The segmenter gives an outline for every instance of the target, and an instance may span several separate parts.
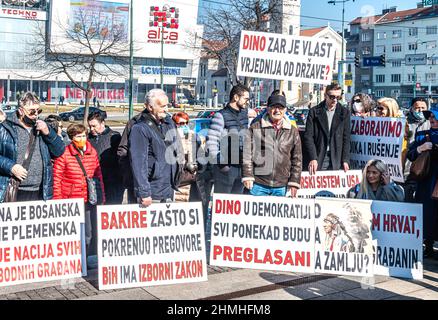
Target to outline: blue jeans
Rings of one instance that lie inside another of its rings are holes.
[[[262,185],[255,183],[254,182],[253,187],[250,191],[250,194],[254,196],[279,196],[284,197],[286,194],[287,188],[285,187],[271,187]]]

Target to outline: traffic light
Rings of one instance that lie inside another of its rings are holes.
[[[381,66],[386,66],[386,58],[385,54],[382,54],[380,57],[380,62]]]
[[[359,56],[355,56],[355,66],[358,68],[360,68],[360,57]]]

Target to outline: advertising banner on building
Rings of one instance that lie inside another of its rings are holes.
[[[310,175],[309,172],[302,172],[301,177],[301,185],[299,191],[298,189],[297,197],[302,198],[313,198],[321,196],[341,198],[345,198],[349,189],[360,183],[362,179],[362,172],[359,170],[350,170],[346,172],[342,170],[336,171],[317,171],[315,175]]]
[[[75,87],[65,86],[67,87],[53,87],[49,88],[48,101],[58,102],[60,96],[63,96],[65,99],[65,103],[74,103],[78,104],[81,102],[85,102],[86,95],[85,91]],[[108,103],[121,103],[125,102],[125,91],[124,84],[120,84],[121,88],[115,89],[101,89],[93,88],[92,91],[91,100],[95,97],[100,103],[104,101]]]
[[[86,275],[85,254],[85,239],[82,226],[84,222],[84,204],[83,199],[70,199],[68,200],[38,201],[0,204],[0,287],[28,283],[75,278]]]
[[[376,243],[374,265],[374,273],[377,275],[382,275],[406,278],[419,279],[423,279],[423,220],[422,205],[418,204],[402,203],[382,201],[373,201],[371,209],[373,214],[372,233]]]
[[[371,230],[372,215],[371,208],[372,201],[316,198],[315,201],[316,205],[315,212],[316,217],[315,228],[315,272],[359,276],[373,276],[373,246]]]
[[[314,232],[314,200],[294,199],[282,197],[256,197],[244,195],[214,194],[213,201],[210,259],[210,265],[244,268],[296,272],[313,272]]]
[[[98,222],[98,233],[99,289],[102,290],[205,281],[207,280],[207,270],[202,203],[169,203],[167,204],[153,204],[146,208],[142,208],[138,205],[123,205],[97,206]]]
[[[351,136],[350,159],[351,167],[355,169],[363,169],[368,161],[372,159],[378,159],[383,161],[387,164],[389,173],[394,181],[399,182],[404,182],[403,170],[401,161],[402,157],[402,147],[405,130],[405,118],[359,117],[351,117]]]
[[[312,39],[308,37],[294,36],[272,33],[257,32],[242,30],[241,36],[237,72],[237,76],[243,76],[299,82],[323,84],[326,85],[331,83],[333,75],[333,65],[335,57],[335,44],[328,39]]]

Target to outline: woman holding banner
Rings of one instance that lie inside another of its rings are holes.
[[[375,200],[385,201],[404,202],[404,192],[403,188],[391,181],[390,176],[387,169],[387,165],[381,160],[374,159],[369,161],[368,162],[363,171],[363,175],[362,182],[349,190],[347,194],[348,198]]]
[[[408,159],[412,161],[411,172],[411,177],[414,172],[412,168],[415,164],[415,162],[422,155],[429,158],[429,165],[425,164],[423,168],[424,175],[415,177],[418,183],[415,195],[415,202],[423,204],[423,237],[425,246],[424,257],[433,257],[434,253],[433,246],[434,240],[438,239],[438,229],[437,225],[438,213],[438,107],[434,106],[429,111],[423,111],[424,117],[430,121],[430,130],[418,131],[415,136],[415,140],[410,146],[408,154]]]

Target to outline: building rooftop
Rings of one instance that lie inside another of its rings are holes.
[[[320,28],[316,28],[301,30],[300,32],[300,36],[311,37],[315,35],[328,27],[318,27]]]
[[[358,17],[349,23],[350,25],[361,24],[361,23],[368,24],[382,24],[399,22],[403,21],[412,20],[423,19],[433,17],[438,17],[438,6],[434,6],[430,7],[427,7],[411,9],[399,11],[389,12],[384,14],[376,15],[368,17]]]

